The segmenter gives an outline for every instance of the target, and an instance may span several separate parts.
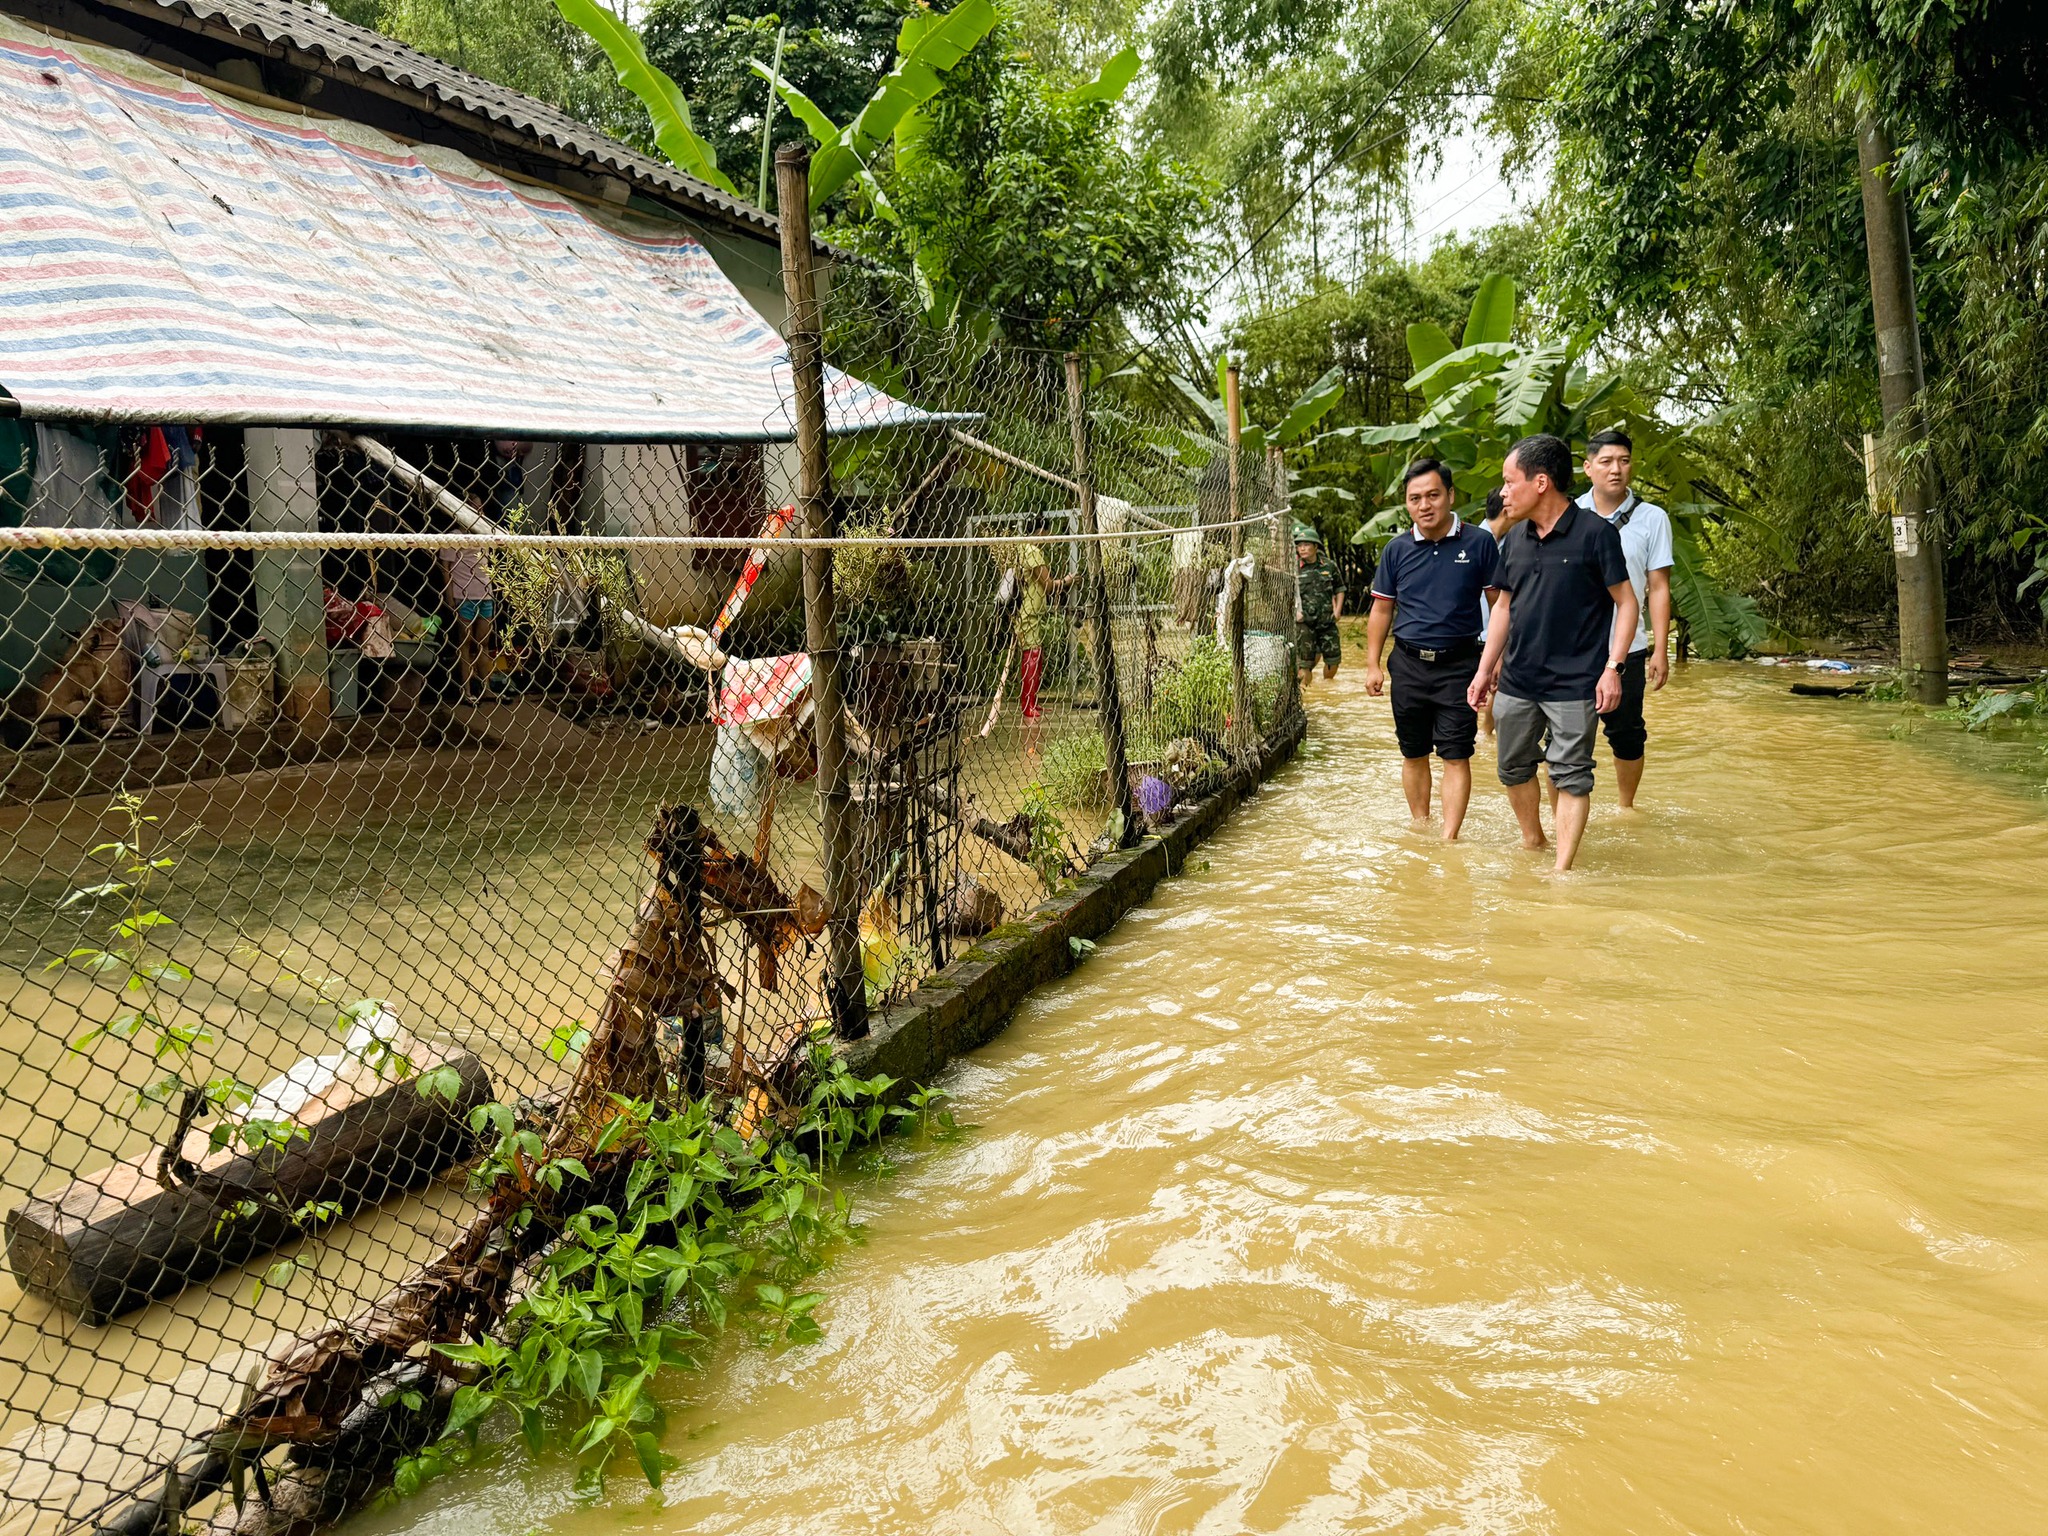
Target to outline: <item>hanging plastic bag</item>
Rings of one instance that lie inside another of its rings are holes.
[[[710,796],[714,809],[721,815],[737,819],[757,816],[768,770],[766,761],[748,739],[744,727],[736,725],[721,725],[716,728],[710,776]]]

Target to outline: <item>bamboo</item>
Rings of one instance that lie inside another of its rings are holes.
[[[828,1006],[836,1034],[845,1039],[863,1038],[868,1030],[858,924],[861,896],[854,864],[846,755],[845,712],[831,549],[805,548],[802,561],[807,650],[811,656],[818,791],[828,910],[826,984]],[[819,310],[814,282],[809,221],[808,151],[791,143],[778,151],[776,161],[787,315],[786,338],[791,363],[800,472],[798,504],[806,535],[828,539],[838,533],[830,491]]]

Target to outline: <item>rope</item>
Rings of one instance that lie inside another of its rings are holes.
[[[683,535],[583,535],[510,533],[342,532],[108,528],[0,527],[0,553],[23,550],[124,550],[169,552],[215,550],[284,551],[416,549],[485,551],[496,549],[619,551],[638,549],[752,550],[761,543],[757,535],[722,537]],[[776,548],[821,548],[899,547],[934,549],[1156,540],[1192,533],[1223,533],[1234,527],[1271,524],[1278,514],[1271,513],[1180,529],[939,536],[868,535],[821,538],[785,534],[774,541]]]

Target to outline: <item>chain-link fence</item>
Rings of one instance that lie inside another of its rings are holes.
[[[0,1337],[0,1529],[164,1528],[164,1507],[226,1498],[220,1426],[240,1424],[255,1461],[334,1442],[424,1348],[483,1326],[445,1298],[502,1251],[501,1294],[533,1255],[490,1227],[470,1111],[491,1102],[555,1139],[592,1094],[708,1096],[749,1135],[785,1116],[818,1021],[851,1035],[992,929],[1216,784],[1292,709],[1292,558],[1280,484],[1191,425],[1136,408],[1088,361],[1001,345],[966,323],[936,331],[883,278],[853,270],[824,306],[829,361],[936,414],[913,425],[795,442],[540,442],[303,428],[0,420],[0,696],[4,696],[0,1167],[11,1290]]]

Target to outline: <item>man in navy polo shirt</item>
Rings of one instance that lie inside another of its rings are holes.
[[[1488,639],[1468,696],[1476,708],[1499,685],[1494,707],[1499,773],[1529,849],[1545,848],[1535,770],[1544,760],[1555,792],[1556,872],[1570,870],[1586,826],[1593,783],[1593,747],[1598,715],[1613,711],[1621,700],[1621,675],[1636,632],[1639,611],[1618,531],[1607,520],[1573,502],[1571,452],[1561,439],[1544,433],[1516,442],[1504,466],[1502,493],[1508,508],[1527,517],[1504,536],[1492,603]]]
[[[1429,761],[1432,750],[1444,761],[1442,797],[1445,840],[1456,840],[1469,802],[1478,716],[1467,695],[1480,659],[1481,594],[1497,583],[1498,545],[1485,529],[1463,522],[1452,509],[1452,471],[1431,457],[1412,462],[1404,474],[1404,496],[1413,531],[1395,536],[1383,551],[1374,577],[1367,635],[1367,690],[1378,696],[1388,679],[1380,664],[1390,630],[1396,647],[1391,659],[1392,705],[1402,762],[1403,787],[1412,817],[1419,822],[1428,818],[1432,785]]]

